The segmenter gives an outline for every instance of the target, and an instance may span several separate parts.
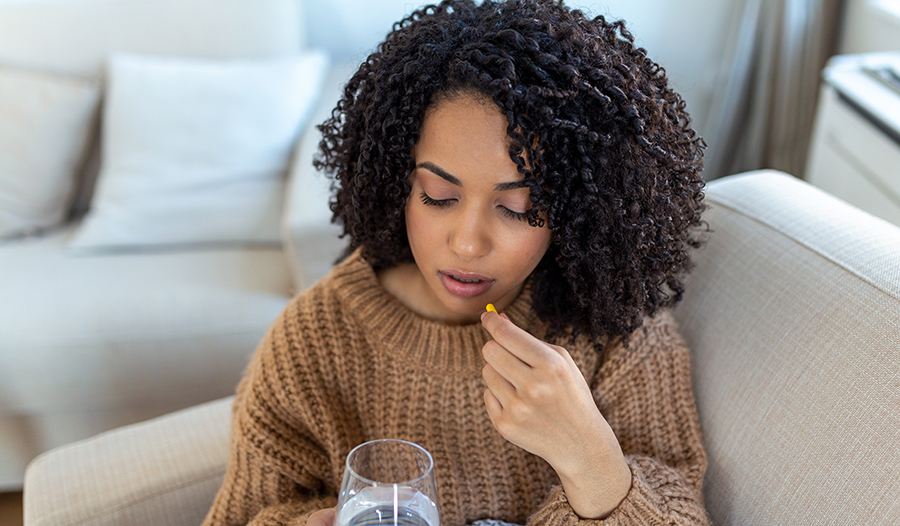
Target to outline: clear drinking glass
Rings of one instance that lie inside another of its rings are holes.
[[[384,439],[364,443],[353,449],[347,457],[337,507],[337,526],[440,526],[440,518],[432,457],[428,451],[415,443],[393,439]]]

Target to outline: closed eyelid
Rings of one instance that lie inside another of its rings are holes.
[[[529,209],[532,205],[530,192],[523,188],[519,188],[517,192],[511,192],[503,195],[500,199],[501,203],[508,207]]]
[[[441,180],[437,180],[433,178],[419,178],[416,183],[417,187],[423,192],[427,193],[431,197],[437,200],[455,199],[459,197],[459,191],[456,186],[452,186]]]
[[[499,204],[505,208],[518,213],[523,213],[532,207],[529,201],[501,201]]]

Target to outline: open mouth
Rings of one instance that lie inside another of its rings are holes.
[[[450,275],[450,277],[460,282],[465,283],[479,283],[485,280],[480,279],[466,279],[452,275]]]
[[[468,298],[478,296],[486,292],[495,281],[485,276],[455,271],[441,271],[440,274],[442,283],[449,292],[457,296]]]

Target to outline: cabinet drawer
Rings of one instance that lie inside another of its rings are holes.
[[[848,156],[865,171],[867,176],[872,178],[872,183],[883,188],[900,207],[900,143],[879,128],[868,119],[844,96],[836,92],[834,108],[834,119],[825,134],[835,143],[842,146]]]
[[[883,129],[869,119],[862,110],[833,87],[825,84],[821,92],[819,110],[807,178],[809,182],[860,208],[894,223],[900,224],[900,143],[894,138],[899,134],[890,129]]]

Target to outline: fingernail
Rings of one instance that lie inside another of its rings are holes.
[[[484,311],[486,312],[481,313],[481,316],[480,317],[483,322],[484,317],[487,315],[488,311]]]

